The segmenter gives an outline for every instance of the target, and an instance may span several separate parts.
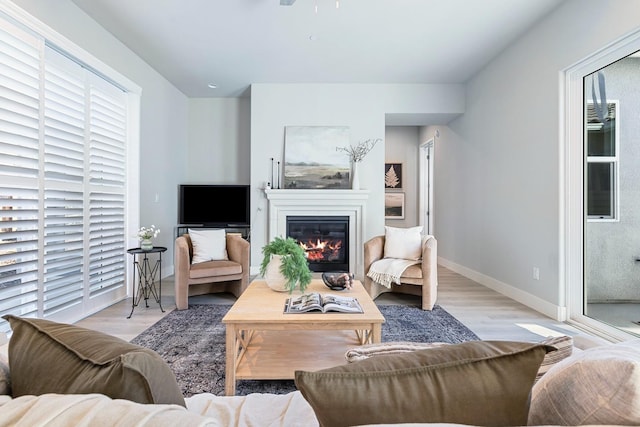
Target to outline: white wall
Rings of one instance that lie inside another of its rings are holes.
[[[172,274],[174,230],[177,219],[177,184],[186,179],[187,159],[188,99],[164,78],[113,36],[89,17],[69,0],[44,1],[38,0],[15,0],[14,3],[62,35],[135,83],[142,88],[140,135],[140,224],[148,226],[154,224],[162,230],[156,241],[157,245],[169,247],[163,258],[163,275]]]
[[[554,316],[565,303],[559,252],[561,234],[560,197],[561,179],[560,175],[562,70],[640,26],[640,2],[632,0],[572,0],[567,2],[505,51],[468,82],[466,113],[441,131],[441,137],[436,146],[436,229],[439,239],[439,254],[447,263],[510,295]],[[534,280],[531,273],[534,266],[540,267],[540,280]]]
[[[270,158],[284,160],[284,138],[285,126],[349,126],[352,145],[369,138],[385,138],[385,113],[464,113],[463,87],[459,85],[354,85],[332,84],[253,84],[252,88],[251,115],[251,174],[253,218],[252,222],[251,263],[255,271],[261,260],[261,249],[267,241],[267,205],[265,197],[260,189],[265,182],[270,180]],[[380,143],[361,162],[359,169],[360,187],[371,191],[367,208],[365,239],[384,232],[384,180],[385,143]]]
[[[419,147],[420,143],[418,127],[414,126],[387,126],[385,130],[385,163],[402,163],[402,189],[387,189],[386,192],[393,193],[405,193],[405,214],[404,219],[386,219],[384,224],[393,227],[410,227],[418,225],[418,212],[419,202],[418,198],[419,172]]]
[[[189,141],[187,181],[191,183],[241,184],[250,184],[250,106],[251,102],[249,98],[197,98],[189,100]]]

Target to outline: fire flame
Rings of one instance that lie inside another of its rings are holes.
[[[338,259],[340,255],[340,251],[342,247],[342,240],[336,240],[334,241],[317,239],[316,241],[299,242],[299,244],[305,252],[306,258],[310,261],[332,261]]]

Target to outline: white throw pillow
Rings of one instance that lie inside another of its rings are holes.
[[[228,255],[226,249],[226,231],[223,229],[205,230],[191,229],[187,229],[193,245],[193,255],[192,264],[215,260],[228,260]]]
[[[385,226],[385,235],[384,258],[393,258],[413,260],[417,260],[421,258],[422,250],[422,235],[423,227],[419,226],[408,228],[398,228]]]

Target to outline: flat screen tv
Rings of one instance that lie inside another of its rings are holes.
[[[181,225],[220,227],[245,227],[250,225],[250,185],[199,185],[183,184],[179,186],[178,220]]]

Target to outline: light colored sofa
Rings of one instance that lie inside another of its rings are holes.
[[[186,398],[186,408],[176,404],[141,404],[122,399],[113,399],[101,394],[48,394],[37,396],[22,396],[14,399],[9,396],[0,396],[0,427],[71,426],[170,427],[241,426],[293,426],[310,427],[319,426],[313,411],[298,391],[283,395],[267,394],[254,394],[246,396],[224,397],[205,393]]]
[[[311,427],[319,425],[315,412],[299,390],[288,394],[256,394],[228,397],[204,393],[185,398],[185,407],[178,404],[142,404],[123,399],[113,399],[101,394],[44,394],[39,396],[27,395],[14,398],[8,395],[0,396],[0,427],[45,426],[134,426],[138,427],[187,426],[298,426]],[[625,425],[637,425],[640,418],[640,389],[637,385],[640,375],[640,340],[619,344],[592,346],[588,341],[586,350],[575,349],[572,355],[554,364],[533,387],[529,420],[540,419],[541,423],[532,425],[624,425],[619,421],[626,416]],[[584,423],[570,423],[576,418],[575,409],[591,413]],[[463,424],[433,423],[399,425],[459,426]],[[567,387],[559,387],[553,379],[560,379]],[[370,407],[373,412],[377,409],[375,400]],[[550,401],[555,409],[551,410],[545,405]],[[460,411],[464,411],[464,404],[460,403]],[[0,393],[3,385],[0,375]],[[600,422],[591,421],[599,416]],[[370,423],[366,425],[391,425]],[[376,356],[382,358],[391,356]]]
[[[389,425],[410,420],[418,425],[640,425],[640,340],[614,344],[578,337],[551,338],[538,343],[499,341],[477,341],[458,344],[398,343],[369,344],[352,349],[345,354],[345,364],[315,372],[296,371],[297,391],[285,394],[255,394],[227,397],[204,393],[184,398],[171,370],[156,352],[86,328],[44,320],[5,315],[13,330],[6,356],[0,351],[0,426],[138,426],[311,426]]]

